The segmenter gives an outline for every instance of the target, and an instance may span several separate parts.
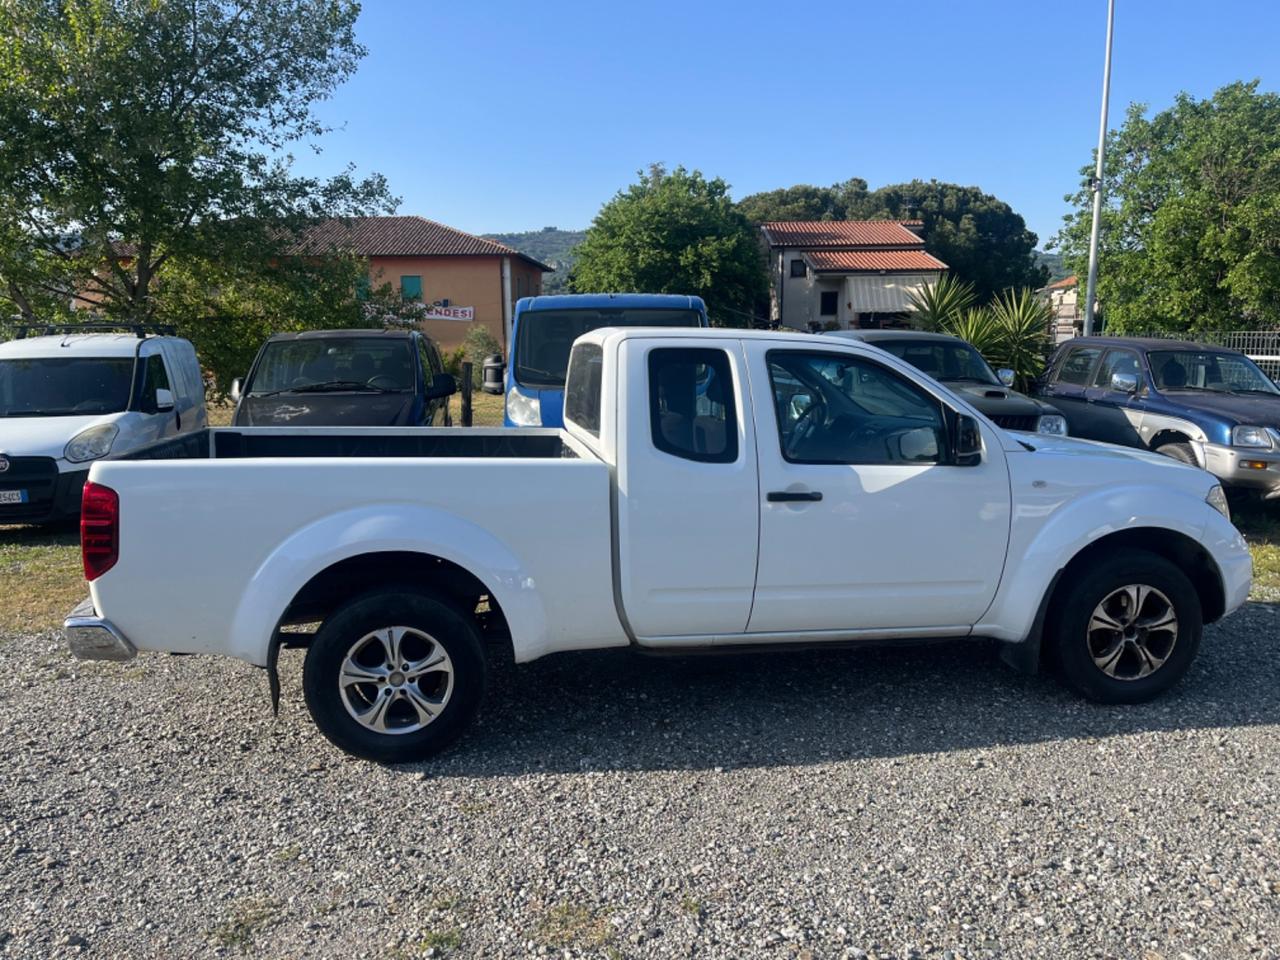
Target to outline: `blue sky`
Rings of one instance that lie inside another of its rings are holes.
[[[602,204],[653,160],[726,178],[736,196],[798,183],[827,184],[860,175],[873,187],[918,177],[974,184],[1008,201],[1045,241],[1056,231],[1065,208],[1061,195],[1073,189],[1096,141],[1106,0],[915,0],[911,2],[770,2],[533,3],[502,0],[365,0],[358,33],[369,52],[356,75],[319,109],[323,120],[342,128],[322,140],[323,153],[297,152],[300,171],[333,173],[346,162],[387,175],[405,213],[422,214],[474,233],[586,226]],[[1117,123],[1131,100],[1163,109],[1181,89],[1202,97],[1232,80],[1259,78],[1267,91],[1280,87],[1280,2],[1269,0],[1118,0],[1111,109]]]

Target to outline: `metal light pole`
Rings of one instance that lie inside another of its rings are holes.
[[[1083,333],[1086,337],[1093,334],[1101,213],[1104,193],[1103,184],[1104,159],[1106,138],[1112,54],[1112,45],[1114,10],[1114,0],[1108,0],[1108,11],[1100,127],[1096,159],[1096,171],[1092,182],[1093,205]]]

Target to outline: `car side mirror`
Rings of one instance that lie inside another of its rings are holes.
[[[426,398],[432,400],[439,399],[450,396],[457,392],[457,385],[453,376],[447,373],[440,373],[435,375],[434,379],[425,392]]]
[[[1015,381],[1016,375],[1014,370],[1007,368],[1002,368],[997,371],[997,375],[1000,383],[1006,387],[1012,387]]]
[[[155,393],[155,406],[157,412],[165,412],[172,411],[175,407],[175,402],[173,393],[168,389],[158,388]]]
[[[973,417],[963,414],[957,414],[954,423],[952,462],[958,466],[976,466],[982,462],[982,439],[979,424]]]
[[[1131,394],[1137,392],[1138,386],[1138,378],[1136,374],[1124,372],[1117,372],[1112,374],[1110,385],[1113,391]]]
[[[233,403],[237,403],[241,400],[243,393],[243,378],[235,378],[232,382],[228,395]]]

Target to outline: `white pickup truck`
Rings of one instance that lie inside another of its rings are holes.
[[[280,644],[305,645],[304,694],[317,725],[339,748],[386,763],[421,759],[443,748],[468,726],[481,700],[490,645],[509,644],[518,663],[556,652],[629,645],[648,649],[741,648],[966,637],[1000,640],[1014,665],[1035,669],[1043,652],[1069,685],[1087,697],[1111,703],[1145,701],[1177,682],[1195,657],[1204,623],[1219,619],[1246,601],[1252,562],[1213,476],[1165,457],[1106,445],[1005,432],[914,367],[870,345],[795,335],[708,330],[602,329],[581,337],[572,349],[563,430],[509,430],[261,428],[206,431],[93,465],[83,504],[82,543],[91,596],[65,623],[71,651],[79,657],[126,659],[141,651],[222,654],[272,670]]]

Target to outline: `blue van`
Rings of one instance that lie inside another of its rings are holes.
[[[700,297],[662,294],[578,294],[543,296],[519,299],[515,309],[510,353],[505,374],[505,426],[538,426],[558,428],[563,426],[564,385],[571,346],[577,337],[596,328],[629,326],[678,327],[708,327],[706,306]]]

